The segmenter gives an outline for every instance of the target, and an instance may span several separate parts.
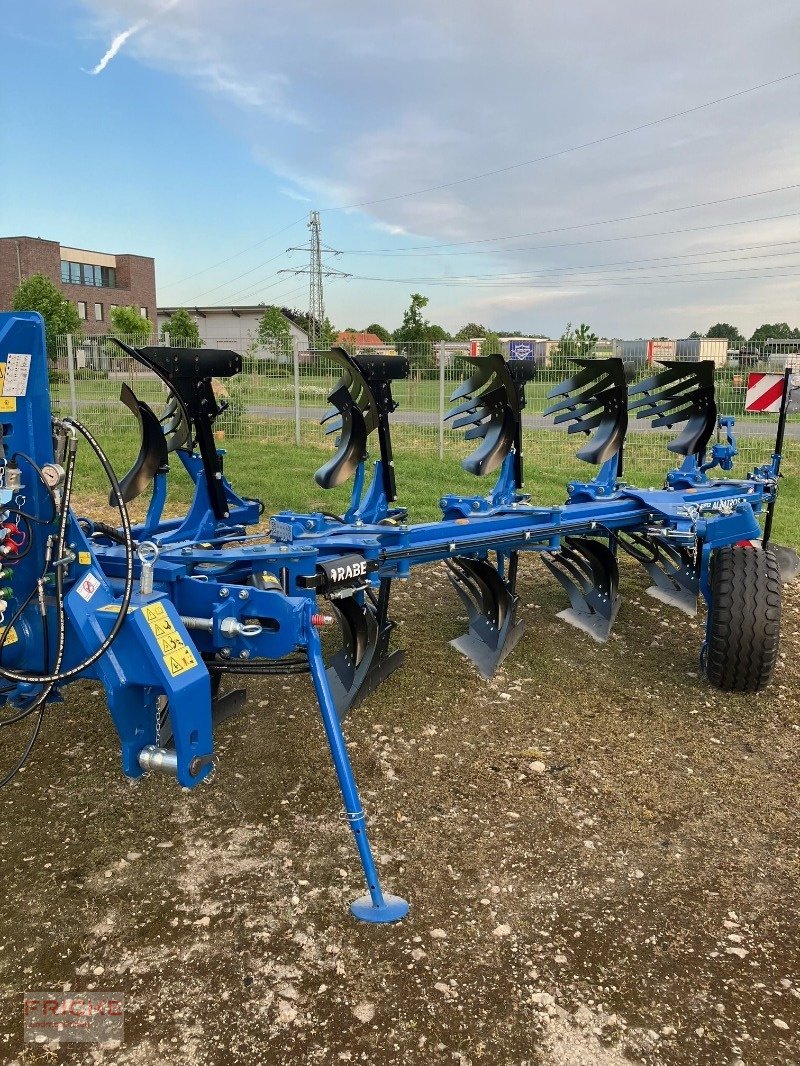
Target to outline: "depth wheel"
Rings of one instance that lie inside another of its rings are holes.
[[[711,599],[705,669],[708,682],[722,690],[738,692],[756,692],[766,687],[771,680],[778,652],[781,611],[781,581],[779,568],[775,556],[767,549],[734,545],[718,549],[712,554],[710,568]]]

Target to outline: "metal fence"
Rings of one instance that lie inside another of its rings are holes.
[[[328,397],[341,377],[340,367],[322,353],[301,352],[291,346],[266,348],[254,344],[249,337],[213,341],[214,347],[236,349],[243,357],[243,371],[237,377],[215,383],[229,406],[217,424],[226,441],[281,442],[332,448],[333,439],[319,422],[330,409]],[[51,376],[53,405],[56,413],[77,415],[101,440],[122,433],[127,422],[134,433],[133,419],[119,405],[119,390],[125,381],[139,397],[159,411],[165,395],[163,383],[104,337],[82,342],[69,336],[54,338]],[[449,408],[449,396],[468,371],[469,346],[419,344],[401,346],[411,365],[408,379],[391,384],[398,407],[392,418],[393,443],[399,459],[404,451],[423,452],[446,461],[458,460],[471,450],[460,432],[451,430],[443,418]],[[578,442],[544,416],[548,391],[571,372],[573,357],[604,357],[616,350],[623,353],[633,382],[653,372],[643,343],[641,352],[626,341],[627,348],[584,350],[577,346],[550,345],[538,363],[535,379],[527,385],[523,432],[529,489],[538,503],[561,502],[565,480],[591,477],[591,469],[574,458]],[[735,417],[739,451],[734,476],[768,461],[773,449],[778,416],[744,412],[747,375],[752,370],[773,370],[800,362],[800,342],[780,342],[758,359],[752,356],[718,366],[716,377],[718,413]],[[679,458],[666,449],[672,434],[652,431],[647,424],[632,420],[626,440],[626,475],[642,484],[657,485]],[[785,477],[796,478],[800,473],[800,416],[790,416],[785,451]],[[785,506],[795,508],[794,520],[800,525],[800,504],[791,492]],[[132,345],[165,343],[157,338],[128,338]]]

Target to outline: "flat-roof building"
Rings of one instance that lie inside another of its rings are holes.
[[[155,324],[157,314],[154,258],[129,254],[115,254],[65,246],[56,241],[22,236],[0,238],[0,310],[11,309],[16,290],[22,281],[37,273],[45,275],[59,287],[66,297],[76,304],[84,332],[89,336],[108,333],[110,310],[116,306],[135,306],[141,315]]]

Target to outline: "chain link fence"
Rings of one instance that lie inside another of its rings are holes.
[[[215,383],[219,396],[228,406],[216,425],[220,441],[284,442],[332,449],[335,437],[320,422],[332,409],[328,399],[341,378],[341,367],[323,353],[305,352],[292,345],[264,347],[245,337],[213,341],[215,347],[237,351],[243,358],[242,374]],[[615,354],[623,357],[631,383],[642,380],[659,369],[651,358],[692,358],[691,350],[652,351],[652,342],[610,341],[588,348],[545,341],[536,355],[536,376],[526,387],[526,407],[523,420],[524,455],[528,475],[526,487],[538,504],[563,502],[566,481],[593,477],[593,468],[574,459],[579,442],[544,416],[549,391],[575,370],[574,358],[600,358]],[[100,439],[121,434],[129,421],[131,434],[137,432],[131,417],[118,404],[123,381],[158,413],[166,400],[164,384],[107,338],[78,339],[66,335],[55,339],[51,367],[52,400],[55,413],[80,417]],[[408,379],[391,383],[397,409],[392,418],[392,437],[399,466],[404,451],[436,456],[447,462],[456,462],[474,448],[444,420],[451,394],[469,372],[470,343],[389,345],[361,351],[407,356],[410,368]],[[742,351],[737,358],[719,358],[716,374],[716,392],[719,415],[735,416],[738,451],[733,477],[769,461],[774,444],[778,415],[744,412],[747,378],[750,371],[779,372],[787,365],[800,371],[800,341],[775,341],[756,352]],[[660,486],[667,471],[681,459],[666,447],[676,434],[652,431],[646,421],[631,420],[625,446],[625,474],[630,480],[646,486]],[[783,468],[786,479],[800,476],[800,415],[788,416]],[[800,504],[796,493],[787,493],[780,510],[792,509],[791,522],[800,527]],[[133,346],[166,344],[166,338],[121,338]]]

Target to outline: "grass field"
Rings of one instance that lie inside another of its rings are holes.
[[[265,406],[292,407],[294,403],[294,379],[291,367],[279,367],[272,365],[267,373],[242,373],[232,382],[226,382],[226,387],[247,398],[247,402]],[[392,393],[401,411],[438,412],[440,384],[437,370],[412,371],[409,379],[392,382]],[[747,373],[723,369],[716,375],[716,401],[720,413],[740,418],[745,416],[744,407]],[[119,393],[119,376],[111,379],[97,371],[77,371],[76,396],[79,403],[106,405],[115,403]],[[334,363],[323,373],[311,373],[308,367],[301,367],[299,391],[301,405],[320,407],[327,405],[327,398],[342,374]],[[548,405],[547,392],[567,375],[565,370],[545,368],[525,386],[526,415],[541,414]],[[135,373],[130,379],[140,399],[152,404],[162,402],[164,394],[163,386],[152,375]],[[71,390],[63,370],[50,384],[54,402],[63,406],[69,403]],[[464,370],[460,364],[446,368],[445,399],[463,378]],[[800,421],[800,414],[790,416],[791,421]]]
[[[298,448],[291,440],[292,426],[285,424],[286,442],[225,439],[225,470],[237,492],[264,500],[267,515],[286,509],[307,511],[321,509],[343,513],[349,501],[350,485],[328,491],[319,488],[313,480],[314,471],[330,456],[332,444],[308,444]],[[396,442],[395,462],[400,504],[408,508],[411,521],[428,521],[440,517],[439,500],[444,493],[471,494],[488,492],[494,478],[479,479],[462,470],[456,456],[466,452],[462,441],[450,441],[445,461],[404,442],[404,432],[413,427],[398,426],[394,435]],[[562,504],[566,497],[565,486],[570,479],[590,479],[594,468],[574,459],[575,443],[562,434],[546,434],[533,431],[525,435],[537,449],[525,465],[526,488],[535,504]],[[773,534],[777,542],[800,547],[800,482],[793,468],[782,481]],[[665,448],[660,466],[656,467],[649,459],[638,458],[635,438],[627,451],[626,478],[642,487],[659,486],[670,463]],[[81,453],[77,490],[80,496],[98,502],[107,492],[104,475],[85,448]],[[138,451],[138,437],[127,432],[104,437],[102,442],[120,476],[133,464]],[[169,497],[172,504],[189,503],[191,486],[178,461],[174,460]],[[643,442],[650,456],[655,446],[651,435]],[[551,453],[545,466],[545,449]],[[140,501],[135,514],[143,509]]]

